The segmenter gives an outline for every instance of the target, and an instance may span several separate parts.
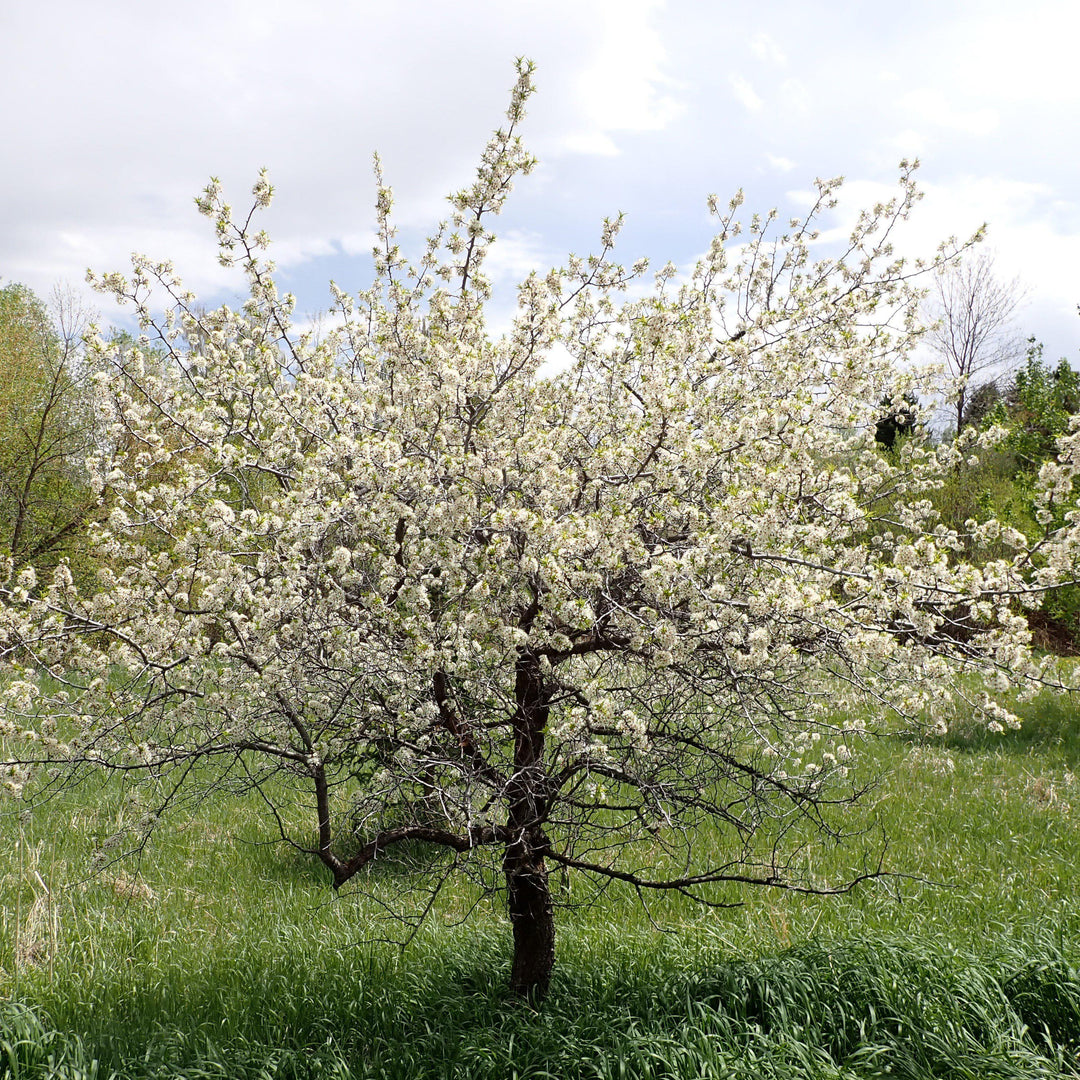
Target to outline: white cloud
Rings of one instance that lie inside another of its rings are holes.
[[[561,140],[563,148],[571,152],[586,155],[609,157],[617,156],[620,152],[618,146],[612,136],[606,132],[594,130],[573,132],[568,134]]]
[[[903,112],[913,119],[916,125],[920,122],[974,136],[990,135],[999,125],[999,115],[996,109],[987,107],[959,108],[952,104],[952,99],[941,90],[924,87],[904,94],[899,103]]]
[[[589,120],[600,132],[656,130],[664,128],[682,112],[682,106],[670,91],[677,84],[662,71],[667,54],[659,34],[652,24],[653,16],[662,5],[655,0],[602,0],[595,6],[600,29],[592,55],[575,79],[578,101]]]
[[[377,234],[374,229],[361,229],[354,232],[340,235],[339,242],[342,250],[346,255],[355,256],[366,256],[370,254],[378,239]]]
[[[1025,182],[993,177],[963,176],[944,183],[929,184],[920,216],[943,232],[947,222],[962,235],[984,222],[988,222],[987,243],[995,249],[1002,277],[1018,276],[1025,287],[1072,313],[1080,296],[1080,265],[1075,254],[1080,248],[1080,201],[1058,199],[1050,185],[1038,182]]]
[[[533,271],[545,272],[561,261],[560,257],[554,256],[546,250],[542,237],[535,233],[522,230],[510,230],[500,235],[490,247],[484,263],[484,272],[494,281],[509,280],[515,283],[522,281]]]
[[[171,259],[208,303],[242,289],[242,278],[217,268],[211,226],[193,211],[192,196],[216,173],[238,211],[261,164],[269,166],[279,193],[264,222],[275,241],[272,251],[304,306],[323,303],[331,274],[345,286],[367,279],[374,197],[369,155],[381,151],[406,252],[447,210],[444,194],[469,182],[481,147],[504,113],[515,55],[537,60],[537,87],[522,134],[543,165],[520,186],[499,224],[510,232],[493,251],[490,267],[511,278],[533,261],[594,247],[599,218],[621,208],[629,214],[622,241],[629,253],[682,263],[705,244],[702,194],[746,187],[749,209],[765,210],[812,176],[847,172],[869,186],[849,188],[856,207],[893,192],[886,183],[900,157],[921,157],[929,195],[913,214],[911,247],[926,252],[943,236],[991,221],[991,241],[1042,297],[1030,310],[1066,311],[1062,324],[1075,334],[1080,285],[1072,268],[1079,232],[1080,159],[1068,151],[1080,114],[1070,10],[1051,0],[1028,0],[1022,10],[1002,0],[945,0],[904,23],[887,8],[867,7],[858,20],[827,18],[798,0],[726,5],[649,0],[464,0],[456,4],[379,4],[372,0],[191,0],[180,6],[50,0],[47,4],[9,3],[0,19],[0,95],[19,106],[8,109],[0,184],[0,274],[46,292],[56,279],[79,282],[86,266],[123,269],[131,248]]]
[[[956,20],[949,42],[951,58],[949,76],[953,86],[965,88],[974,100],[995,100],[1009,107],[1041,105],[1055,108],[1080,102],[1080,81],[1076,77],[1076,44],[1080,23],[1075,5],[1055,0],[1030,0],[1020,5],[999,1],[979,9],[979,17]]]
[[[788,61],[787,56],[770,35],[759,31],[751,40],[751,52],[761,60],[777,66],[785,66]]]
[[[780,86],[780,94],[783,105],[786,110],[800,114],[807,114],[810,110],[810,95],[808,89],[800,79],[790,78],[783,81]]]
[[[729,78],[729,82],[734,95],[741,105],[751,113],[759,113],[763,108],[764,102],[755,91],[750,82],[738,74],[732,74]]]
[[[997,274],[1004,282],[1015,278],[1051,330],[1050,355],[1076,351],[1074,347],[1060,342],[1076,339],[1076,306],[1080,293],[1080,263],[1075,256],[1080,247],[1080,201],[1061,200],[1047,184],[990,176],[959,175],[920,185],[925,195],[893,237],[898,253],[911,257],[931,257],[940,243],[954,236],[962,242],[973,235],[982,225],[989,224],[985,241],[995,253]],[[889,200],[897,192],[895,186],[875,181],[853,180],[844,185],[832,226],[824,230],[818,243],[823,247],[847,238],[859,209]],[[805,204],[805,192],[791,193]],[[1025,332],[1038,328],[1026,325]]]
[[[444,194],[468,181],[483,141],[502,118],[518,54],[536,59],[539,94],[529,103],[529,143],[550,156],[553,150],[603,157],[618,153],[621,133],[661,130],[680,114],[679,85],[665,75],[666,50],[655,21],[663,6],[656,0],[530,0],[510,6],[498,0],[463,0],[463,5],[424,5],[422,21],[414,5],[376,4],[370,0],[326,0],[304,5],[278,0],[194,0],[179,9],[157,4],[88,5],[77,0],[56,0],[46,5],[14,5],[0,36],[0,94],[21,104],[5,116],[5,158],[21,166],[0,171],[0,272],[45,292],[55,278],[80,281],[88,264],[105,269],[123,266],[132,248],[206,265],[210,227],[194,213],[191,200],[211,174],[220,175],[231,201],[240,208],[260,166],[268,165],[279,194],[268,220],[279,264],[292,267],[329,252],[367,250],[372,207],[371,152],[380,149],[401,224],[425,224],[445,214]],[[188,270],[193,285],[213,290],[224,286],[211,258],[205,271]]]
[[[883,167],[890,167],[903,158],[910,159],[919,158],[927,152],[928,142],[925,136],[913,128],[905,128],[893,136],[884,139],[882,144],[886,152],[884,158],[881,163]]]
[[[551,378],[572,367],[575,362],[575,358],[561,342],[556,342],[549,348],[547,356],[538,369],[538,374],[545,378]]]

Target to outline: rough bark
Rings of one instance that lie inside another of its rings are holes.
[[[513,930],[514,950],[510,989],[515,995],[537,1003],[543,1000],[549,989],[555,958],[555,925],[547,870],[543,858],[531,844],[520,844],[508,848],[504,861],[508,894],[508,908]]]
[[[513,929],[514,947],[511,988],[515,995],[538,1002],[547,995],[555,958],[553,908],[544,856],[548,844],[542,828],[547,811],[543,763],[544,735],[549,709],[541,671],[536,658],[526,652],[518,658],[515,683],[516,709],[514,719],[515,746],[514,773],[508,792],[508,821],[510,840],[506,847],[503,866],[507,884],[508,910]]]

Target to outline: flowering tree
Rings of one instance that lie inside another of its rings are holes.
[[[517,137],[532,69],[522,64],[505,125],[487,145],[474,184],[451,197],[452,215],[413,265],[396,246],[389,191],[379,183],[375,285],[355,298],[337,289],[334,328],[321,337],[293,331],[291,298],[279,296],[250,218],[235,219],[213,182],[198,205],[216,224],[224,262],[241,264],[251,285],[244,307],[198,315],[169,266],[136,258],[133,277],[104,276],[99,286],[134,305],[146,335],[128,352],[100,347],[113,373],[100,387],[113,406],[113,448],[96,462],[97,481],[117,505],[94,535],[99,585],[84,595],[62,567],[47,583],[25,570],[4,583],[0,645],[11,666],[3,721],[13,788],[34,763],[172,774],[188,785],[241,778],[264,794],[284,838],[321,859],[338,887],[403,841],[451,850],[456,868],[498,859],[514,934],[513,990],[542,997],[554,965],[552,866],[649,890],[674,890],[710,901],[725,881],[825,891],[788,857],[808,825],[835,833],[830,812],[861,794],[847,765],[864,715],[872,726],[943,722],[949,697],[963,693],[992,726],[1016,722],[984,690],[1038,675],[1020,603],[1065,574],[1075,541],[1067,528],[1045,539],[1037,572],[1023,536],[992,521],[967,526],[972,534],[1004,536],[1017,555],[976,568],[959,558],[966,538],[939,525],[923,492],[941,481],[965,442],[882,455],[873,440],[883,394],[898,402],[914,381],[898,368],[918,334],[916,268],[891,257],[887,235],[917,197],[906,166],[896,199],[861,216],[841,256],[813,262],[814,222],[831,205],[836,182],[819,182],[817,205],[774,237],[775,217],[753,218],[736,247],[738,202],[717,208],[717,238],[685,282],[667,266],[643,299],[625,299],[625,285],[645,272],[611,260],[619,221],[605,222],[599,254],[523,282],[512,329],[495,338],[484,323],[489,222],[531,161]],[[310,828],[295,834],[274,801],[287,780],[310,792]],[[731,833],[726,855],[706,860],[695,850],[695,826],[711,820]],[[1072,484],[1068,460],[1046,474],[1047,501]],[[153,317],[146,297],[154,282],[173,297],[162,318]],[[558,375],[539,371],[557,349],[572,360]],[[254,187],[256,207],[271,200],[264,177]]]

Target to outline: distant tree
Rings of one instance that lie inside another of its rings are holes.
[[[1043,345],[1030,338],[1024,366],[1018,371],[992,416],[1011,429],[1006,445],[1016,456],[1019,468],[1035,474],[1042,463],[1056,456],[1059,438],[1069,430],[1071,418],[1080,410],[1080,376],[1063,357],[1052,370],[1043,360]]]
[[[403,843],[428,845],[449,857],[430,882],[435,893],[450,872],[473,870],[504,888],[514,941],[511,988],[541,999],[556,959],[552,866],[596,882],[727,905],[732,885],[832,892],[882,872],[880,850],[846,881],[819,881],[806,845],[838,840],[863,787],[849,764],[864,728],[945,726],[951,697],[995,729],[1018,721],[994,696],[1039,674],[1022,609],[1071,573],[1078,529],[1068,524],[1040,541],[1046,564],[1035,578],[1026,537],[993,521],[943,527],[928,500],[972,439],[885,456],[874,440],[879,401],[911,384],[903,366],[918,339],[918,285],[887,239],[918,197],[907,166],[896,197],[859,218],[847,258],[811,261],[812,245],[837,183],[820,181],[817,204],[774,237],[774,215],[752,218],[737,244],[739,198],[717,207],[717,237],[684,283],[666,266],[646,295],[624,295],[645,264],[627,271],[611,258],[619,221],[605,223],[599,253],[523,281],[512,327],[494,334],[484,319],[489,223],[531,161],[517,135],[532,77],[523,62],[505,126],[488,143],[474,183],[451,197],[452,215],[412,265],[396,245],[389,190],[379,183],[375,285],[355,297],[337,289],[336,327],[322,336],[298,334],[247,216],[236,220],[213,182],[198,205],[215,222],[224,260],[244,267],[251,291],[242,308],[199,315],[169,266],[137,259],[132,279],[110,273],[100,285],[136,307],[148,338],[164,342],[165,364],[147,365],[144,347],[102,349],[114,423],[130,437],[104,446],[96,475],[116,488],[118,503],[91,535],[101,568],[94,589],[79,590],[61,565],[41,589],[29,567],[0,583],[0,659],[7,658],[0,719],[12,789],[38,764],[57,779],[110,769],[152,781],[160,819],[190,790],[258,790],[283,840],[321,860],[336,888]],[[977,568],[959,555],[968,538],[996,536],[1009,554]],[[1043,482],[1068,487],[1080,457],[1076,440]],[[174,297],[161,318],[147,310],[153,280]],[[571,355],[569,368],[549,378],[540,370],[553,352]],[[727,836],[720,850],[699,843],[714,828]],[[253,189],[257,207],[272,197],[264,176]]]
[[[994,415],[999,403],[1003,401],[1004,396],[996,379],[978,385],[966,395],[963,418],[963,426],[982,427],[989,418]]]
[[[980,384],[994,380],[1023,356],[1023,344],[1013,331],[1013,318],[1022,296],[1017,279],[1003,283],[995,276],[993,255],[984,248],[962,262],[945,264],[934,276],[929,303],[929,313],[933,322],[928,335],[930,345],[944,363],[947,372],[953,381],[952,404],[957,434],[973,420],[967,407],[970,396]]]
[[[899,403],[894,403],[890,397],[884,397],[880,403],[885,412],[876,422],[874,437],[879,444],[890,450],[894,449],[898,440],[910,436],[916,432],[920,425],[920,406],[918,396],[914,391],[907,391]]]
[[[99,500],[91,487],[84,460],[100,448],[90,375],[81,340],[87,317],[70,295],[56,291],[51,309],[24,285],[12,284],[0,289],[0,555],[10,556],[16,569],[33,561],[42,570],[54,565],[62,555],[74,555],[80,537]]]

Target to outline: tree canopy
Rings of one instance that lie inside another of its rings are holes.
[[[947,529],[924,496],[987,434],[881,455],[874,439],[882,398],[899,403],[918,381],[902,364],[920,335],[918,266],[892,255],[888,235],[917,199],[911,168],[903,166],[896,198],[861,215],[840,255],[812,260],[818,220],[833,206],[837,181],[821,181],[807,218],[780,224],[773,213],[739,225],[740,198],[711,205],[717,231],[707,253],[685,277],[667,265],[644,290],[645,263],[626,269],[612,257],[620,220],[604,222],[598,252],[522,282],[512,328],[494,335],[485,320],[490,223],[531,161],[517,133],[533,82],[523,63],[505,124],[489,141],[473,184],[452,196],[450,217],[413,262],[396,243],[389,191],[378,177],[376,281],[356,296],[336,287],[333,328],[320,336],[293,329],[293,299],[279,294],[250,215],[235,217],[215,181],[197,202],[216,227],[224,259],[246,272],[251,294],[241,308],[200,313],[169,265],[136,258],[132,275],[106,274],[97,282],[139,313],[144,337],[129,350],[99,342],[113,433],[93,462],[97,485],[117,491],[117,505],[91,535],[100,570],[94,588],[78,589],[63,564],[43,583],[28,569],[9,573],[0,593],[0,649],[13,670],[3,695],[10,786],[21,791],[31,769],[152,771],[160,791],[229,784],[258,788],[283,839],[321,860],[336,887],[404,841],[437,845],[453,854],[452,868],[501,874],[514,934],[513,990],[542,997],[555,959],[551,866],[648,891],[676,890],[714,903],[725,882],[829,892],[800,857],[808,827],[829,838],[843,833],[843,809],[863,791],[850,766],[864,728],[946,726],[952,699],[996,728],[1017,721],[993,696],[1016,681],[1040,678],[1023,610],[1071,572],[1077,539],[1071,518],[1033,549],[1023,534],[992,520]],[[703,821],[725,827],[732,842],[722,861],[702,863],[693,839]],[[1043,478],[1044,502],[1073,483],[1076,436]],[[978,566],[963,561],[965,542],[993,534],[1013,554]],[[275,802],[289,786],[307,793],[312,819],[300,831]],[[161,317],[148,310],[153,282],[173,297]],[[539,369],[557,351],[572,361],[553,376]],[[273,194],[264,175],[253,188],[256,209]]]
[[[1063,357],[1052,370],[1044,361],[1042,345],[1030,339],[1024,365],[1015,376],[990,418],[1011,428],[1005,446],[1015,455],[1018,469],[1037,474],[1044,462],[1055,458],[1059,438],[1070,430],[1072,418],[1080,411],[1080,376]]]
[[[41,571],[53,567],[62,555],[78,567],[81,533],[99,501],[90,486],[85,460],[94,450],[98,431],[87,365],[80,342],[85,318],[69,297],[58,291],[52,310],[26,286],[12,283],[0,289],[0,553],[9,556],[16,568],[33,562]]]

